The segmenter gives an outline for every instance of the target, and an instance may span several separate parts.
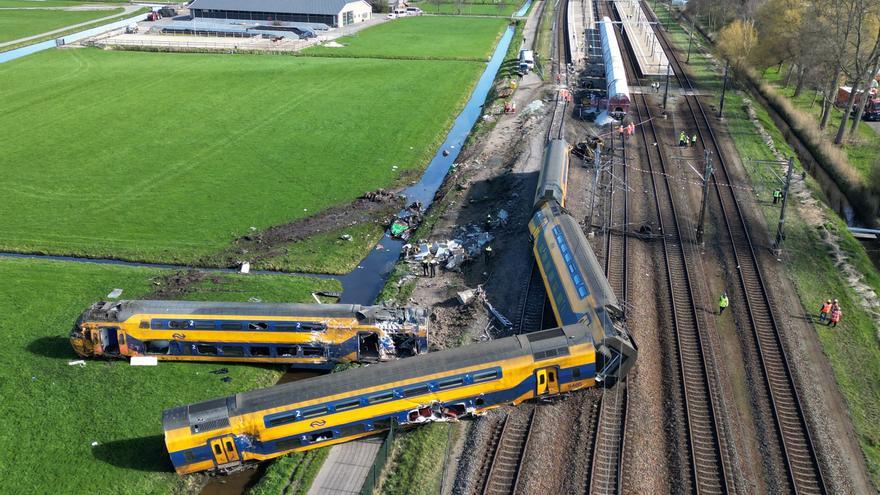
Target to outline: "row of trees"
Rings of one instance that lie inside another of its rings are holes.
[[[741,10],[728,13],[729,17],[718,34],[718,46],[723,56],[734,65],[747,63],[762,70],[786,64],[789,68],[784,85],[795,84],[794,96],[799,96],[805,88],[821,91],[824,96],[820,126],[823,130],[828,124],[838,86],[842,83],[853,86],[843,114],[855,116],[848,133],[855,133],[865,105],[855,108],[856,93],[870,88],[871,81],[880,69],[880,0],[767,0],[759,3],[748,1],[739,5]],[[708,15],[701,9],[710,9],[717,17],[721,11],[718,0],[689,1],[688,9],[702,17]],[[846,134],[848,119],[842,118],[834,142],[841,145]]]

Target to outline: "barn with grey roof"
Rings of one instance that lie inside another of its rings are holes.
[[[269,22],[288,22],[322,24],[332,27],[340,27],[365,21],[371,18],[371,6],[366,0],[194,0],[190,5],[191,16],[195,19],[203,18],[214,19],[243,20]]]

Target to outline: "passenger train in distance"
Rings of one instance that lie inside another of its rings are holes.
[[[628,112],[630,104],[630,94],[621,51],[614,30],[614,25],[610,18],[605,16],[599,24],[600,35],[605,72],[607,95],[607,111],[611,115],[619,118]]]
[[[424,308],[409,307],[400,308],[335,304],[287,304],[125,300],[114,302],[97,302],[81,314],[70,334],[70,342],[76,353],[84,357],[113,357],[154,356],[160,360],[253,362],[290,364],[299,367],[331,367],[339,362],[373,362],[427,353],[428,323],[427,312]]]
[[[561,139],[548,144],[530,228],[537,260],[559,327],[326,375],[166,410],[162,415],[166,447],[176,471],[181,474],[199,472],[226,473],[294,451],[303,451],[374,435],[395,426],[408,427],[435,421],[453,421],[468,415],[477,415],[506,404],[516,405],[530,399],[550,397],[599,384],[610,386],[627,374],[636,359],[636,348],[623,326],[622,311],[586,239],[574,219],[562,208],[566,193],[568,145]]]

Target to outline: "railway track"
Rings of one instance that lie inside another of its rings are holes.
[[[586,490],[588,494],[622,494],[623,462],[628,404],[627,384],[623,381],[614,388],[603,392],[594,439],[593,453]],[[612,164],[610,171],[606,171],[608,195],[607,203],[608,209],[605,222],[605,249],[604,272],[612,288],[621,301],[625,315],[628,290],[628,278],[627,263],[629,259],[628,240],[626,229],[629,218],[627,150],[623,142],[621,160],[616,165]],[[615,222],[621,223],[620,228],[615,229]],[[622,182],[621,187],[616,187],[618,182]]]
[[[533,406],[526,418],[516,417],[509,413],[494,425],[489,440],[485,458],[478,471],[479,480],[476,486],[475,494],[489,495],[513,495],[516,491],[519,480],[520,471],[527,452],[528,443],[538,408]]]
[[[568,0],[560,0],[554,15],[554,21],[552,37],[552,76],[558,84],[568,86],[568,64],[571,59],[568,35]],[[566,100],[557,92],[550,124],[547,135],[547,139],[564,139],[564,122],[568,105]]]
[[[652,118],[648,101],[644,95],[632,93],[635,121],[642,123],[640,135],[644,149],[660,230],[665,235],[661,237],[666,286],[669,297],[664,301],[661,317],[670,322],[673,332],[680,389],[676,410],[686,433],[684,441],[689,457],[682,485],[690,491],[700,493],[727,493],[731,482],[724,449],[724,443],[716,411],[717,401],[714,382],[707,359],[709,345],[698,314],[695,285],[692,279],[688,255],[685,249],[686,233],[681,230],[672,187],[669,181],[665,155],[662,147],[653,144],[663,142],[659,137]],[[631,49],[619,30],[616,30],[621,47],[626,52],[622,57],[630,79],[640,86]],[[609,17],[619,20],[615,12],[603,2],[603,8]]]
[[[712,179],[712,189],[719,203],[724,223],[722,229],[729,237],[737,270],[739,286],[745,305],[751,332],[742,334],[750,337],[748,344],[759,358],[763,383],[775,427],[776,438],[767,439],[778,444],[763,450],[778,453],[785,468],[786,480],[776,479],[780,490],[788,492],[825,494],[827,489],[803,409],[781,337],[778,325],[745,219],[733,188],[720,185],[732,183],[726,163],[710,121],[699,97],[685,94],[684,100],[703,146],[717,157],[718,167]],[[655,30],[682,88],[691,92],[695,89],[663,31],[657,28],[655,23]],[[646,8],[646,15],[656,21],[653,12]]]
[[[540,271],[537,266],[537,262],[533,260],[531,264],[530,274],[521,293],[519,318],[514,329],[517,333],[524,333],[543,329],[544,318],[546,309],[547,297]]]

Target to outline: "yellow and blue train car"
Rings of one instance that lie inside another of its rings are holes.
[[[327,367],[345,361],[375,362],[427,352],[428,325],[427,310],[415,307],[394,308],[388,307],[333,304],[287,304],[127,300],[96,303],[82,313],[70,334],[70,340],[75,352],[84,357],[113,357],[154,356],[162,360],[211,361],[286,363],[302,367]]]
[[[376,434],[394,425],[404,427],[435,421],[448,421],[484,412],[504,404],[514,405],[533,398],[556,395],[595,385],[596,353],[591,335],[582,323],[428,354],[407,359],[345,371],[166,410],[162,416],[166,446],[176,471],[182,474],[204,471],[232,472],[252,463],[269,459],[294,451],[302,451]]]
[[[542,166],[540,172],[534,206],[539,207],[543,202],[554,201],[565,207],[565,199],[567,194],[568,176],[570,164],[570,147],[564,139],[551,139],[545,147]]]
[[[625,329],[622,310],[586,237],[575,219],[570,215],[555,201],[545,201],[537,208],[529,224],[529,229],[533,244],[533,250],[556,321],[561,326],[581,323],[589,329],[598,352],[598,365],[597,379],[614,381],[626,375],[634,363],[637,352],[631,337]]]

